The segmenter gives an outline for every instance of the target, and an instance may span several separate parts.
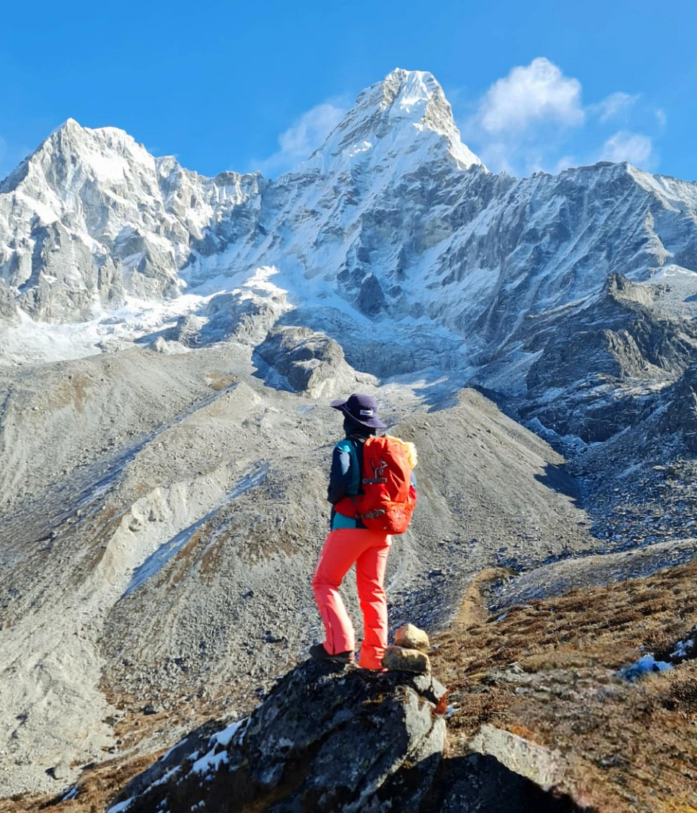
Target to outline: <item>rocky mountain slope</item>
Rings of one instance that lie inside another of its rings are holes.
[[[357,669],[305,661],[289,671],[247,717],[208,719],[202,710],[200,725],[163,752],[134,758],[126,752],[84,770],[78,781],[56,796],[34,795],[0,803],[0,811],[32,813],[49,808],[68,813],[109,809],[113,813],[159,809],[182,813],[193,809],[257,811],[308,810],[413,810],[422,813],[496,813],[648,812],[671,813],[695,808],[695,670],[697,617],[694,596],[695,563],[677,567],[673,552],[664,545],[658,573],[648,578],[636,577],[647,564],[645,552],[561,562],[510,580],[498,569],[477,574],[450,629],[437,636],[431,654],[434,673],[446,681],[447,695],[437,678],[397,672],[374,676]],[[142,738],[163,724],[164,713],[140,714],[120,723],[122,734]],[[558,591],[561,571],[575,570],[572,590]]]
[[[157,805],[176,813],[196,803],[205,809],[216,809],[216,798],[225,798],[233,810],[312,810],[517,811],[654,811],[692,810],[697,803],[695,758],[697,751],[690,729],[697,717],[695,674],[697,612],[692,591],[696,564],[666,570],[649,578],[622,578],[608,569],[594,587],[579,571],[573,592],[550,598],[546,577],[538,573],[537,588],[544,597],[520,602],[517,580],[497,581],[493,595],[485,588],[502,572],[479,573],[452,628],[438,637],[432,656],[435,669],[450,689],[441,704],[445,689],[431,677],[392,672],[372,680],[344,670],[328,681],[328,669],[309,662],[300,665],[278,685],[248,719],[236,722],[212,739],[190,737],[122,791],[112,809],[146,810]],[[362,678],[362,702],[350,718],[332,717],[332,709],[353,703]],[[438,765],[437,728],[447,720],[449,734],[443,762]],[[526,779],[539,788],[535,797],[524,785]],[[405,721],[395,727],[395,704]],[[239,772],[246,767],[253,773],[240,782]],[[299,718],[293,711],[298,705],[308,710]],[[406,749],[411,754],[406,764],[400,758]]]
[[[275,324],[308,328],[337,340],[353,368],[383,379],[399,374],[445,372],[460,383],[471,381],[515,400],[524,418],[536,417],[550,430],[592,441],[605,439],[645,412],[657,388],[676,380],[697,357],[693,320],[697,303],[697,186],[623,165],[602,164],[524,179],[490,173],[462,143],[442,88],[430,74],[397,70],[362,94],[321,148],[291,172],[274,181],[230,172],[208,179],[181,168],[173,158],[154,158],[128,135],[113,128],[89,131],[70,119],[0,184],[0,357],[7,363],[72,357],[123,347],[123,341],[164,339],[190,348],[230,339],[257,348]]]
[[[7,375],[2,424],[3,519],[0,528],[0,589],[3,705],[0,711],[0,769],[11,790],[52,786],[47,774],[67,754],[71,764],[86,764],[117,744],[114,706],[139,707],[153,701],[166,708],[183,695],[203,702],[208,696],[233,708],[245,705],[320,634],[309,581],[327,524],[325,469],[341,422],[325,401],[265,387],[238,350],[224,345],[171,356],[140,349],[36,368]],[[473,572],[495,562],[536,565],[567,552],[593,549],[585,513],[547,477],[563,464],[561,456],[474,391],[465,391],[451,404],[429,412],[432,392],[396,384],[377,390],[389,422],[419,446],[420,507],[412,530],[396,542],[388,576],[393,622],[410,619],[432,627],[447,618]]]

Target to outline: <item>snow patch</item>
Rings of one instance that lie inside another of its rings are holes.
[[[211,737],[211,742],[219,745],[223,747],[227,747],[235,735],[248,718],[244,718],[234,722],[226,728]]]
[[[649,674],[659,673],[673,668],[673,664],[663,661],[657,661],[653,654],[648,653],[637,661],[624,667],[619,670],[619,675],[623,678],[633,682]]]
[[[192,766],[191,772],[196,774],[205,775],[218,770],[221,765],[229,763],[229,753],[225,750],[221,750],[216,753],[216,749],[214,748],[195,762]]]
[[[61,802],[73,800],[77,798],[79,793],[79,789],[77,785],[73,785],[60,797],[59,801]]]
[[[132,804],[135,798],[130,798],[119,803],[107,809],[107,813],[125,813]]]
[[[678,663],[691,658],[697,657],[697,646],[696,648],[697,635],[691,635],[691,636],[677,642],[673,651],[669,656],[672,661]],[[695,626],[691,632],[693,634],[697,633],[697,626]]]

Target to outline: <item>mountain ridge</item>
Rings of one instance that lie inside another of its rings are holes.
[[[308,328],[340,342],[351,366],[380,378],[440,369],[505,394],[522,392],[539,401],[526,379],[533,365],[539,366],[540,340],[533,334],[542,317],[548,331],[562,329],[571,313],[594,308],[607,279],[616,273],[647,288],[654,320],[668,314],[680,320],[697,316],[697,185],[609,162],[521,179],[490,173],[462,143],[446,96],[431,73],[397,69],[363,92],[313,156],[276,180],[230,172],[207,178],[180,166],[174,157],[154,158],[130,136],[114,128],[90,130],[68,119],[0,186],[0,364],[73,357],[153,341],[161,334],[180,349],[239,338],[259,345],[274,324]]]

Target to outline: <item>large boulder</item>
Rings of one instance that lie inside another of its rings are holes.
[[[568,796],[555,789],[545,790],[533,781],[509,768],[493,756],[474,753],[445,760],[427,801],[424,805],[424,811],[443,813],[580,813],[584,810],[589,813],[588,808],[581,808]]]
[[[445,719],[436,712],[436,704],[446,690],[429,676],[374,672],[317,661],[305,661],[284,677],[249,718],[214,733],[208,728],[193,733],[129,785],[110,808],[111,812],[145,813],[165,809],[172,813],[199,811],[298,813],[321,810],[325,813],[379,813],[416,811],[431,782],[440,760],[445,739]]]
[[[376,382],[371,376],[359,373],[346,362],[342,346],[325,334],[302,327],[290,326],[278,326],[271,330],[256,351],[263,364],[269,366],[264,380],[271,385],[285,385],[292,391],[303,392],[315,397],[328,397],[353,388],[358,384],[372,385]]]

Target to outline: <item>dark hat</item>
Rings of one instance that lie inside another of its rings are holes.
[[[346,401],[338,400],[332,402],[331,406],[342,411],[354,421],[364,426],[377,429],[386,428],[386,425],[379,420],[377,416],[377,403],[375,399],[367,395],[356,394],[352,394]]]

